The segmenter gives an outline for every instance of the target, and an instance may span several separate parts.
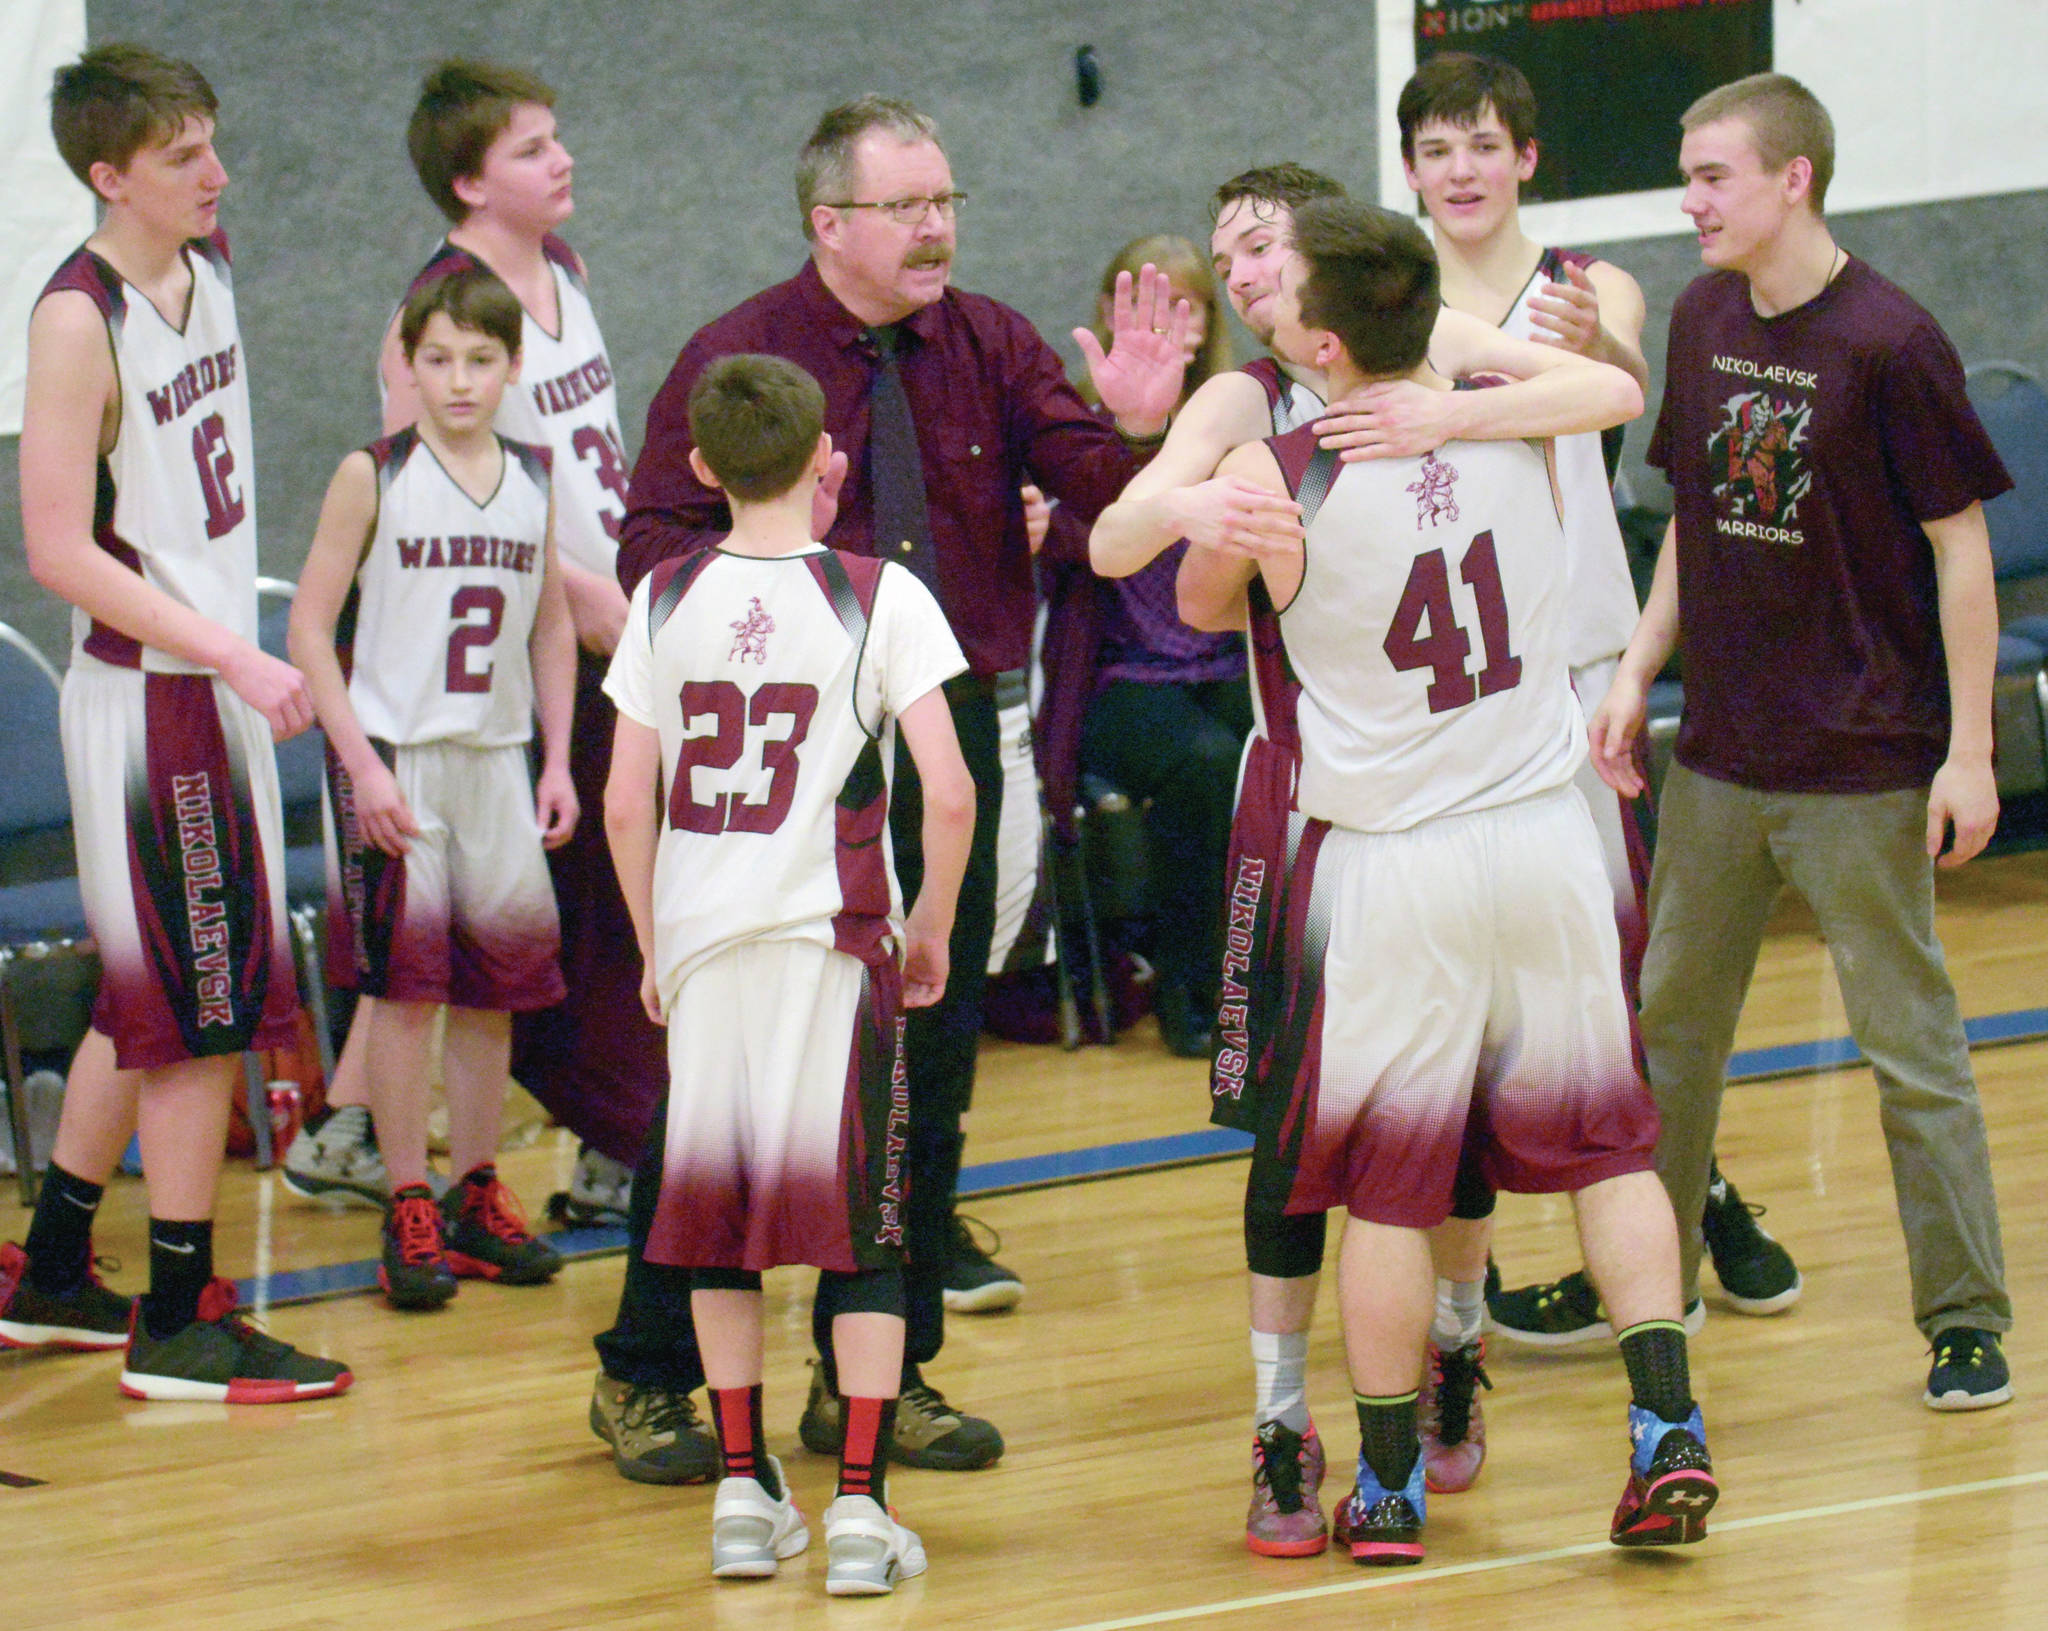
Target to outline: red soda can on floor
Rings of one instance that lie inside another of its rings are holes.
[[[270,1080],[265,1091],[271,1130],[273,1162],[281,1164],[286,1152],[303,1122],[304,1108],[300,1084],[296,1080]]]

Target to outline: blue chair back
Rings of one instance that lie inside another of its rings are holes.
[[[2000,580],[2048,574],[2048,393],[2035,375],[2016,364],[1986,363],[1969,369],[1968,380],[1971,401],[2015,483],[2013,490],[1988,502],[1985,509],[1997,575]]]
[[[53,670],[28,641],[9,626],[0,626],[0,738],[0,841],[68,827],[70,811],[59,724],[59,693]]]

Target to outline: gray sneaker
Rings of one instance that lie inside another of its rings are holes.
[[[627,1226],[634,1169],[585,1144],[580,1151],[567,1191],[550,1198],[549,1215],[574,1227]]]
[[[29,1073],[21,1086],[30,1146],[36,1171],[46,1171],[50,1163],[60,1120],[66,1080],[57,1072],[45,1069]],[[0,1114],[0,1176],[13,1176],[18,1170],[10,1120]]]
[[[319,1125],[302,1127],[287,1150],[282,1167],[282,1182],[291,1192],[307,1198],[385,1208],[391,1196],[386,1164],[376,1143],[370,1112],[366,1106],[350,1105],[334,1109]]]

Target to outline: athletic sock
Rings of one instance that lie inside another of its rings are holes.
[[[1457,1281],[1439,1277],[1436,1281],[1436,1308],[1430,1336],[1440,1351],[1449,1352],[1476,1344],[1482,1336],[1485,1307],[1485,1280]]]
[[[766,1451],[762,1411],[762,1384],[756,1383],[749,1387],[708,1390],[722,1447],[725,1477],[753,1479],[775,1500],[783,1498],[782,1486]]]
[[[1404,1491],[1421,1451],[1416,1408],[1418,1393],[1412,1390],[1399,1396],[1374,1398],[1353,1394],[1360,1431],[1362,1457],[1383,1488],[1391,1492]]]
[[[886,1506],[885,1473],[887,1447],[893,1437],[897,1400],[852,1396],[844,1399],[845,1429],[836,1495],[866,1495]]]
[[[142,1303],[141,1317],[151,1337],[162,1342],[197,1320],[200,1297],[213,1276],[213,1220],[167,1220],[151,1218],[149,1231],[150,1285]]]
[[[1304,1389],[1309,1340],[1308,1332],[1269,1333],[1253,1328],[1249,1335],[1255,1375],[1255,1428],[1276,1420],[1296,1433],[1305,1435],[1312,1423]]]
[[[28,1261],[26,1278],[39,1292],[60,1297],[77,1289],[90,1274],[92,1229],[103,1189],[52,1163],[48,1168],[24,1245]]]
[[[1687,1341],[1681,1322],[1653,1319],[1633,1326],[1620,1333],[1619,1344],[1630,1382],[1633,1403],[1667,1422],[1684,1423],[1696,1408],[1690,1386]]]

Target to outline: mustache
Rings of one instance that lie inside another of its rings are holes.
[[[914,248],[906,254],[903,264],[906,269],[919,269],[924,267],[949,265],[953,257],[953,251],[948,245],[933,243]]]

